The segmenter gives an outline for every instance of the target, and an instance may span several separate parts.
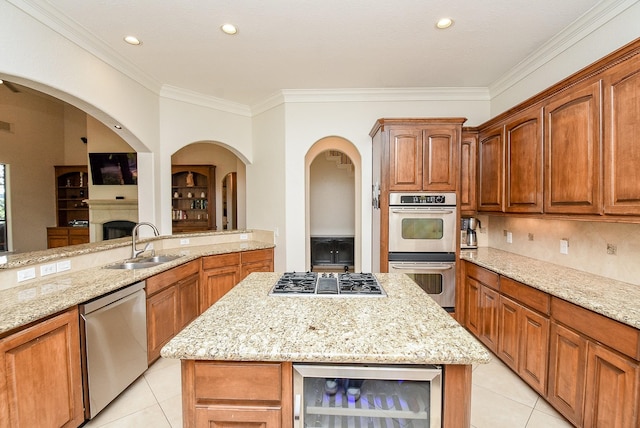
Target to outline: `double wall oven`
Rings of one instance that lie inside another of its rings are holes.
[[[455,264],[457,217],[455,193],[415,192],[417,193],[389,193],[389,219],[388,272],[406,273],[438,303],[448,311],[453,311],[455,306]]]

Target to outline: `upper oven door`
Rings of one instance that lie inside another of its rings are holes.
[[[438,252],[451,253],[455,252],[456,238],[456,207],[428,207],[412,206],[408,207],[396,206],[389,206],[389,252],[423,252],[427,253]]]

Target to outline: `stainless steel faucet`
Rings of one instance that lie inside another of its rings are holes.
[[[155,225],[151,223],[147,222],[140,222],[135,225],[132,232],[132,258],[135,258],[141,254],[148,250],[152,243],[150,242],[145,245],[144,249],[140,250],[137,249],[137,243],[139,232],[139,228],[144,225],[148,226],[152,228],[155,236],[159,236],[159,232]]]

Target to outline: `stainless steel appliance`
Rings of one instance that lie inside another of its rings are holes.
[[[456,235],[457,224],[456,197],[455,193],[435,193],[420,192],[416,193],[389,193],[389,253],[401,253],[405,252],[414,253],[456,253]]]
[[[287,272],[280,277],[270,292],[271,295],[325,296],[361,296],[384,297],[386,294],[379,283],[376,277],[370,273],[324,273],[320,274],[317,272]]]
[[[477,241],[476,228],[480,226],[480,222],[477,218],[471,217],[467,217],[465,218],[461,218],[461,241],[460,241],[462,249],[477,249]]]
[[[146,302],[144,288],[146,283],[140,282],[81,305],[80,304],[81,328],[81,341],[84,352],[82,360],[85,395],[85,417],[89,419],[94,417],[148,368],[147,357]]]
[[[436,261],[432,256],[431,261],[389,261],[388,272],[393,273],[405,273],[415,282],[441,306],[449,312],[453,312],[455,307],[455,261],[448,260]]]
[[[418,366],[359,366],[294,364],[294,427],[404,427],[427,428],[441,427],[442,389],[442,367],[432,365]],[[350,384],[345,380],[356,381],[359,386],[358,394],[348,393],[345,385]],[[341,386],[331,390],[327,389],[328,384]]]

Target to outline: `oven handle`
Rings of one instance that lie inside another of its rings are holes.
[[[412,208],[400,208],[396,209],[392,209],[391,212],[395,214],[431,214],[435,215],[444,214],[452,214],[455,212],[451,210],[430,210],[422,208],[410,209]]]
[[[452,269],[454,267],[451,265],[440,265],[430,266],[410,265],[394,264],[392,263],[390,264],[393,269],[406,270],[425,270],[444,271]]]

